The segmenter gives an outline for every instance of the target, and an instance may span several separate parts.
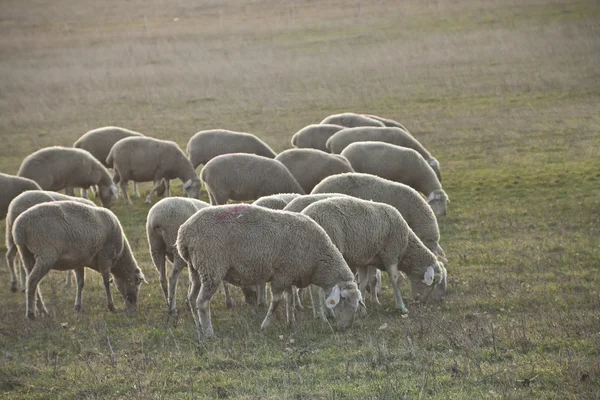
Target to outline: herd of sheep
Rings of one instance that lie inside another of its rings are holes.
[[[233,304],[229,292],[229,284],[241,287],[247,303],[267,306],[266,283],[270,283],[270,304],[261,328],[269,326],[276,310],[283,299],[288,324],[295,324],[295,312],[302,307],[302,290],[309,287],[315,319],[334,318],[339,329],[350,327],[358,310],[365,309],[364,295],[369,291],[373,304],[380,304],[377,296],[381,286],[381,270],[388,273],[398,311],[408,313],[400,288],[404,273],[410,282],[413,297],[421,301],[443,298],[447,287],[446,257],[440,243],[437,217],[445,216],[448,197],[441,185],[440,164],[402,124],[390,119],[365,114],[345,113],[328,116],[319,124],[306,126],[291,137],[293,148],[277,154],[264,142],[253,134],[217,129],[198,132],[188,142],[186,155],[175,142],[152,138],[123,128],[105,127],[86,132],[71,148],[55,146],[41,149],[24,158],[16,177],[0,173],[0,219],[6,218],[7,264],[11,274],[11,291],[18,291],[18,274],[22,288],[26,293],[26,316],[30,318],[47,313],[38,285],[49,270],[67,271],[67,282],[74,271],[77,289],[75,309],[81,311],[85,266],[102,274],[109,310],[114,310],[111,282],[124,297],[127,310],[135,311],[140,284],[146,281],[117,217],[108,208],[120,194],[129,205],[128,182],[133,181],[134,195],[139,198],[137,182],[154,182],[145,203],[151,203],[154,195],[167,196],[149,208],[146,230],[151,255],[170,314],[177,312],[175,297],[178,275],[187,265],[190,279],[187,295],[199,338],[213,336],[209,302],[222,283],[229,308]],[[170,180],[181,179],[186,197],[171,197]],[[87,199],[90,188],[100,198],[103,208]],[[210,204],[199,200],[202,185],[208,194]],[[82,197],[74,197],[76,187],[81,189]],[[167,258],[173,265],[167,277]],[[225,204],[230,200],[254,203]],[[202,164],[200,176],[195,171]],[[65,195],[54,192],[64,189]]]

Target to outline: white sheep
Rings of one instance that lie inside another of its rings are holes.
[[[440,182],[442,181],[439,163],[422,144],[409,133],[399,128],[391,127],[360,127],[356,128],[347,128],[339,131],[329,138],[326,144],[329,151],[336,154],[340,154],[347,146],[354,142],[373,141],[379,141],[413,149],[420,153],[434,170]]]
[[[188,142],[187,147],[187,151],[190,161],[195,169],[201,164],[203,165],[213,158],[219,155],[233,153],[245,153],[254,154],[269,158],[275,158],[276,154],[266,143],[256,136],[249,133],[232,131],[223,129],[214,129],[197,132]]]
[[[308,193],[320,182],[327,176],[354,171],[348,160],[340,155],[327,153],[320,150],[312,149],[289,149],[278,154],[275,160],[279,161],[284,164],[305,192]]]
[[[77,140],[73,145],[73,147],[88,151],[90,153],[102,164],[107,168],[112,168],[112,164],[107,164],[106,159],[113,145],[118,141],[127,137],[136,136],[144,136],[143,134],[125,128],[114,126],[107,126],[88,131]],[[138,198],[140,197],[136,181],[133,184],[134,193]],[[82,195],[87,198],[87,192],[84,188],[82,191]],[[157,194],[162,195],[162,193]]]
[[[291,143],[295,148],[311,148],[328,152],[326,145],[326,141],[336,132],[344,128],[343,126],[331,124],[311,124],[301,129],[292,136]]]
[[[253,205],[262,206],[271,209],[281,210],[286,207],[288,203],[303,195],[296,193],[280,193],[261,197],[257,200],[253,202]]]
[[[354,173],[347,173],[328,177],[313,189],[312,194],[323,193],[341,193],[363,199],[389,204],[397,209],[414,232],[428,249],[440,257],[443,261],[447,262],[445,252],[439,244],[440,236],[439,229],[436,217],[432,209],[421,195],[414,189],[407,185],[387,180],[370,174]],[[432,294],[432,299],[438,299],[444,296],[447,283],[445,278]]]
[[[154,181],[154,186],[146,199],[146,203],[151,203],[153,195],[164,183],[168,196],[170,196],[170,180],[178,178],[184,183],[183,186],[186,196],[199,199],[201,184],[194,168],[183,152],[175,142],[146,137],[130,137],[118,141],[112,148],[106,162],[113,165],[114,173],[113,181],[120,184],[124,193],[125,203],[131,204],[127,191],[127,181],[132,180],[138,182]]]
[[[17,280],[15,268],[15,263],[17,252],[17,248],[12,235],[12,229],[15,219],[22,213],[28,209],[38,204],[56,201],[60,201],[71,200],[92,206],[96,206],[92,201],[85,199],[73,197],[50,191],[36,190],[29,190],[15,197],[10,204],[6,217],[6,228],[5,235],[7,251],[6,256],[7,265],[8,265],[11,277],[11,292],[17,292]],[[26,287],[26,272],[24,268],[19,268],[23,292]],[[71,272],[67,271],[66,286],[71,286]]]
[[[87,189],[91,186],[98,185],[100,198],[104,207],[109,207],[112,201],[112,197],[118,197],[116,187],[113,183],[107,169],[87,151],[74,148],[55,146],[41,149],[27,156],[21,164],[18,175],[34,180],[44,190],[58,190],[65,189],[65,194],[74,195],[74,188],[82,188]]]
[[[200,176],[208,193],[211,205],[219,205],[224,204],[230,199],[238,201],[256,200],[264,196],[282,193],[293,193],[306,194],[287,168],[280,161],[252,154],[238,153],[219,155],[211,160],[202,168]]]
[[[363,114],[366,116],[381,122],[387,127],[396,127],[401,129],[409,133],[408,129],[406,129],[404,125],[403,125],[399,122],[392,119],[385,118],[370,114]]]
[[[145,281],[144,275],[138,266],[118,219],[110,210],[70,201],[58,201],[36,205],[25,211],[14,221],[12,234],[24,267],[28,272],[26,293],[27,297],[26,316],[33,319],[38,311],[47,314],[38,284],[50,270],[74,270],[77,282],[76,311],[82,310],[82,291],[84,283],[85,266],[98,271],[102,276],[108,303],[108,309],[114,311],[114,306],[110,290],[111,274],[118,289],[124,297],[128,312],[136,309],[139,285]]]
[[[406,273],[412,284],[413,296],[425,301],[431,293],[429,286],[436,285],[442,281],[444,268],[433,253],[426,248],[410,228],[396,208],[387,204],[373,202],[351,197],[343,197],[320,200],[306,207],[302,212],[320,225],[327,233],[341,253],[351,269],[359,273],[359,287],[363,297],[369,280],[369,268],[374,267],[387,271],[395,294],[396,308],[405,313],[409,313],[402,298],[398,282],[401,270]],[[428,279],[429,274],[432,279]]]
[[[353,113],[348,112],[344,113],[331,115],[322,120],[320,124],[330,124],[339,125],[350,128],[351,127],[364,127],[368,126],[379,127],[383,127],[385,126],[383,122],[370,118],[364,115]]]
[[[34,181],[27,178],[0,173],[0,220],[6,219],[9,206],[12,200],[25,191],[34,190],[41,190],[40,186]]]
[[[383,142],[366,141],[368,142],[356,142],[349,145],[342,151],[341,155],[348,159],[356,172],[372,174],[393,181],[408,185],[425,195],[429,204],[437,216],[446,216],[448,197],[434,171],[424,158],[415,150]]]
[[[284,291],[289,301],[292,286],[304,287],[313,284],[323,288],[328,296],[328,307],[333,308],[336,315],[339,328],[351,327],[358,304],[364,305],[353,275],[346,262],[325,231],[311,219],[303,215],[249,205],[225,205],[205,208],[197,212],[180,227],[176,246],[181,256],[188,264],[191,280],[191,285],[188,295],[199,336],[202,330],[206,337],[213,335],[210,313],[210,301],[222,280],[237,285],[255,285],[270,281],[272,294],[270,306],[261,327],[265,329],[270,325],[273,314],[280,303]],[[288,323],[294,323],[294,312],[288,300],[286,306]]]

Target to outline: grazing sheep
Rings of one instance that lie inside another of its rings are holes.
[[[340,154],[347,146],[354,142],[373,141],[379,141],[414,149],[428,162],[435,172],[440,182],[442,182],[439,163],[427,150],[422,144],[409,133],[399,128],[389,127],[377,128],[379,127],[360,127],[358,128],[349,128],[339,131],[330,137],[326,144],[329,151],[336,154]]]
[[[34,190],[41,190],[40,186],[33,180],[26,178],[0,173],[0,220],[6,219],[9,206],[12,200],[25,191]]]
[[[264,196],[281,193],[295,193],[306,194],[287,168],[279,161],[251,154],[239,153],[233,153],[215,157],[206,164],[202,170],[200,176],[208,193],[211,205],[219,205],[224,204],[230,199],[238,201],[256,200]]]
[[[74,194],[73,188],[82,188],[87,189],[91,186],[97,185],[99,189],[99,196],[104,207],[109,207],[113,196],[118,197],[116,187],[113,183],[107,169],[88,152],[84,150],[58,146],[41,149],[27,156],[21,164],[18,175],[36,181],[43,190],[55,190],[65,189],[65,194],[70,195]]]
[[[445,216],[448,197],[434,171],[431,167],[419,153],[412,149],[383,142],[368,142],[356,142],[349,145],[342,151],[341,155],[348,159],[356,172],[372,174],[393,181],[408,185],[425,195],[429,204],[437,216]]]
[[[144,136],[143,134],[125,128],[113,126],[107,126],[88,131],[77,140],[73,145],[73,147],[85,150],[92,154],[95,158],[107,168],[112,168],[112,163],[107,165],[106,160],[112,147],[116,142],[127,137],[136,136]],[[136,181],[133,184],[134,193],[138,198],[140,197]],[[83,197],[87,198],[87,190],[83,189],[82,192]],[[161,191],[164,192],[164,186]],[[162,193],[158,193],[157,194],[162,195]]]
[[[222,280],[237,285],[255,285],[270,281],[272,294],[270,306],[261,327],[267,329],[285,291],[288,300],[290,300],[292,286],[303,287],[313,284],[323,288],[328,296],[328,307],[333,308],[340,328],[347,328],[352,325],[357,307],[364,304],[352,273],[342,256],[324,230],[310,218],[302,215],[250,205],[225,205],[205,208],[197,212],[180,227],[176,246],[182,258],[188,263],[191,281],[188,297],[199,335],[202,329],[206,337],[213,335],[210,313],[210,301]],[[291,306],[291,301],[286,301],[287,323],[294,323],[294,312]]]
[[[190,161],[194,168],[206,163],[213,158],[220,155],[232,153],[245,153],[254,154],[270,158],[275,158],[276,154],[266,143],[253,134],[220,129],[198,131],[189,141],[187,145],[187,150]]]
[[[293,200],[301,196],[300,194],[296,193],[281,193],[262,197],[252,203],[255,205],[265,207],[271,209],[277,210],[281,210],[285,207]]]
[[[353,113],[344,113],[331,115],[325,118],[320,124],[329,124],[340,125],[347,128],[356,127],[365,127],[369,126],[376,127],[383,127],[385,126],[383,122],[376,120],[364,115]]]
[[[77,282],[76,311],[82,310],[82,291],[84,283],[85,266],[98,271],[102,276],[108,302],[108,309],[114,311],[114,305],[110,290],[110,274],[124,298],[128,311],[135,311],[140,283],[145,282],[144,275],[138,266],[118,219],[111,211],[71,201],[59,201],[35,205],[21,214],[14,222],[12,234],[21,258],[22,264],[28,272],[26,293],[27,297],[26,316],[33,319],[38,311],[47,314],[38,284],[50,270],[74,270]]]
[[[313,194],[303,195],[293,200],[288,203],[283,210],[286,211],[298,213],[302,212],[304,209],[315,202],[326,199],[338,197],[351,197],[347,195],[339,193],[322,193],[318,194]]]
[[[407,132],[410,132],[402,124],[394,120],[373,115],[369,114],[364,115],[368,117],[376,120],[381,122],[387,127],[394,127],[399,128]]]
[[[301,129],[292,136],[291,143],[295,148],[311,148],[328,152],[326,145],[326,141],[336,132],[344,128],[343,126],[331,124],[312,124]]]
[[[149,210],[146,225],[147,237],[153,262],[159,273],[161,287],[170,313],[176,313],[176,303],[175,296],[178,277],[183,268],[186,267],[186,263],[179,255],[176,248],[177,233],[180,226],[197,211],[205,207],[210,207],[208,203],[196,199],[177,197],[161,199]],[[173,267],[167,281],[166,272],[166,258],[172,263]],[[231,308],[233,303],[226,288],[226,304]],[[245,290],[247,303],[252,295]]]
[[[348,172],[354,172],[354,171],[348,160],[339,155],[327,153],[320,150],[312,149],[289,149],[280,153],[274,160],[282,162],[307,194],[321,181],[328,176]]]
[[[422,281],[427,280],[428,273],[434,272],[434,279],[425,283],[427,287],[442,281],[444,265],[438,262],[436,256],[424,246],[395,208],[387,204],[373,202],[351,197],[321,199],[309,206],[301,212],[317,222],[327,233],[353,271],[358,271],[361,292],[363,296],[368,282],[368,271],[371,266],[387,271],[395,293],[396,307],[404,313],[408,311],[403,301],[398,283],[401,271],[405,272],[413,284],[413,296],[419,296],[421,301],[426,301],[432,290],[424,290]]]
[[[12,229],[14,222],[19,215],[30,208],[38,204],[56,201],[60,201],[71,200],[92,206],[96,206],[92,201],[75,197],[73,197],[50,191],[36,190],[30,190],[22,193],[14,198],[9,207],[6,218],[6,228],[5,235],[7,251],[6,256],[7,263],[11,276],[11,292],[17,292],[17,281],[15,267],[15,260],[17,253],[17,248],[12,235]],[[24,268],[20,268],[21,284],[24,291],[26,287],[26,274]],[[71,285],[71,272],[67,271],[66,287]]]
[[[127,181],[132,180],[138,182],[154,181],[154,186],[146,199],[146,203],[151,203],[153,195],[164,183],[169,197],[170,195],[170,180],[177,178],[184,182],[183,187],[187,196],[193,198],[199,198],[201,185],[194,168],[178,145],[174,142],[145,137],[130,137],[118,141],[112,148],[106,161],[108,164],[112,164],[115,174],[113,178],[115,184],[120,182],[126,203],[131,204],[127,191]]]
[[[362,199],[389,204],[397,209],[410,227],[427,248],[440,257],[443,261],[447,262],[445,252],[439,244],[440,236],[437,220],[433,211],[422,196],[415,190],[406,185],[390,181],[370,174],[354,173],[347,173],[328,177],[313,189],[313,194],[322,193],[342,193]],[[446,282],[444,278],[441,284],[437,286],[431,297],[437,299],[445,295]]]

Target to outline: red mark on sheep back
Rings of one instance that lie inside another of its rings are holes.
[[[217,221],[222,221],[231,216],[232,217],[236,217],[240,215],[245,210],[249,209],[251,207],[248,205],[243,204],[245,205],[239,205],[232,207],[228,208],[217,215],[216,218]]]

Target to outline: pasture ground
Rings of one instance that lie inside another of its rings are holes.
[[[369,314],[346,333],[334,333],[314,322],[306,309],[296,330],[277,323],[265,334],[258,330],[265,311],[246,306],[237,290],[235,310],[226,309],[221,291],[212,301],[213,322],[218,339],[197,344],[190,312],[183,300],[188,276],[183,272],[178,291],[179,319],[166,323],[166,308],[143,230],[148,206],[138,200],[133,207],[114,206],[150,284],[142,288],[137,316],[107,312],[99,275],[89,271],[84,292],[84,313],[73,312],[74,289],[63,289],[63,274],[51,273],[41,285],[51,316],[31,322],[24,318],[24,295],[9,293],[9,274],[0,261],[0,390],[4,399],[83,398],[401,399],[536,398],[584,399],[600,397],[600,158],[600,4],[593,0],[376,0],[277,1],[203,0],[103,2],[58,0],[52,2],[5,0],[0,6],[0,171],[15,174],[23,157],[43,146],[70,145],[87,130],[106,125],[121,125],[148,135],[175,140],[183,147],[197,130],[220,127],[256,133],[278,151],[287,149],[293,132],[334,112],[352,111],[373,113],[402,121],[441,162],[444,187],[451,198],[447,217],[441,220],[442,244],[448,255],[449,294],[441,304],[409,305],[410,317],[403,320],[394,309],[391,288],[385,283],[381,308],[368,304]],[[181,182],[175,183],[174,193],[181,194]]]

